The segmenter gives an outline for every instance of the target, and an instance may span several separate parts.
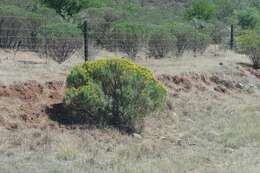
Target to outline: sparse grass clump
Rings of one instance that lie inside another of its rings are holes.
[[[74,68],[71,72],[67,79],[67,87],[65,95],[65,104],[78,115],[83,116],[101,126],[112,125],[121,129],[131,132],[141,129],[143,118],[150,113],[163,107],[165,103],[166,91],[164,87],[157,81],[152,72],[145,68],[131,62],[126,59],[122,59],[116,58],[116,59],[92,61],[93,62],[87,62]]]

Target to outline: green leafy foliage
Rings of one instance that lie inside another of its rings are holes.
[[[41,43],[43,43],[46,48],[47,54],[51,57],[56,61],[60,63],[63,62],[68,58],[77,50],[81,48],[83,44],[82,37],[83,39],[82,32],[76,25],[65,23],[56,23],[58,24],[53,24],[41,26],[37,36],[39,41],[40,39]]]
[[[185,50],[189,48],[190,40],[192,37],[193,31],[194,33],[194,29],[190,24],[179,22],[174,22],[168,27],[170,27],[170,31],[176,38],[176,44],[177,52],[176,52],[178,56],[182,55],[183,54]]]
[[[216,16],[219,21],[225,22],[229,22],[230,19],[234,13],[234,12],[238,7],[237,8],[237,3],[236,3],[233,1],[227,0],[229,1],[225,0],[214,0],[215,5],[216,9]]]
[[[76,116],[83,115],[98,125],[106,126],[107,125],[112,125],[130,132],[138,130],[142,125],[143,118],[153,112],[163,107],[165,103],[166,91],[164,87],[157,81],[152,72],[145,68],[133,63],[126,59],[121,59],[117,58],[115,59],[91,61],[73,68],[67,79],[67,87],[65,97],[65,101],[66,105],[69,109],[74,111]]]
[[[114,44],[116,48],[125,53],[130,57],[133,58],[137,56],[138,51],[141,47],[142,40],[145,35],[145,28],[143,25],[137,24],[131,24],[127,22],[119,22],[121,23],[117,23],[112,26],[112,41],[114,41]]]
[[[57,13],[58,13],[64,17],[69,16],[71,16],[79,12],[81,9],[94,7],[95,8],[106,7],[112,4],[112,1],[110,0],[94,0],[96,1],[90,0],[41,0],[42,3],[47,5],[49,7],[55,9]]]
[[[71,35],[71,31],[63,26],[56,26],[57,32],[55,33],[48,32],[48,27],[62,23],[69,25],[74,24],[80,26],[87,20],[89,29],[89,40],[92,45],[99,48],[104,48],[110,51],[119,51],[129,57],[135,58],[139,51],[146,47],[150,56],[158,58],[164,57],[170,52],[177,52],[177,55],[181,55],[186,51],[194,51],[195,55],[198,52],[202,53],[210,43],[219,44],[227,44],[230,39],[230,24],[234,25],[236,34],[241,30],[254,29],[260,26],[260,8],[259,1],[255,0],[232,0],[228,1],[222,0],[195,0],[191,1],[183,0],[182,1],[170,0],[153,1],[147,0],[138,1],[132,0],[65,0],[2,0],[0,7],[1,20],[6,16],[17,16],[11,20],[3,20],[0,27],[12,27],[13,33],[1,30],[0,34],[5,38],[1,40],[1,47],[8,48],[14,48],[18,44],[22,46],[31,45],[30,50],[37,50],[44,45],[37,42],[38,36],[50,34],[51,38],[56,39],[54,42],[55,47],[64,48],[64,47],[55,46],[59,39],[63,40],[66,37],[73,38],[78,49],[82,38],[75,35]],[[15,38],[23,36],[32,38],[30,39],[8,39],[11,33]],[[163,30],[155,31],[154,27],[163,28]],[[29,32],[19,32],[24,29],[32,31]],[[41,24],[47,25],[43,31]],[[77,28],[76,25],[70,28]],[[63,35],[58,33],[67,33]],[[26,20],[20,19],[25,17]],[[227,47],[222,45],[220,47]]]
[[[207,0],[193,0],[192,3],[191,7],[186,10],[186,18],[190,20],[194,18],[207,21],[208,20],[210,20],[213,16],[214,18],[215,12],[215,6]]]
[[[242,29],[252,29],[257,28],[255,27],[259,24],[260,20],[260,15],[259,10],[258,10],[254,8],[248,8],[244,10],[238,12],[237,16],[238,20],[238,24],[240,25]]]
[[[189,48],[194,52],[194,56],[196,56],[198,51],[201,54],[203,54],[208,46],[211,40],[208,33],[204,31],[205,32],[198,30],[197,30],[193,32],[189,42]]]
[[[82,8],[96,8],[107,7],[112,6],[113,2],[112,0],[93,0],[95,1],[91,0],[81,0]]]
[[[40,15],[37,14],[29,11],[23,8],[13,5],[0,5],[0,15],[3,16],[12,16],[16,17],[14,16],[21,17],[27,17],[37,19],[39,20],[40,16]]]
[[[245,30],[247,31],[243,31],[243,33],[239,36],[238,36],[237,40],[239,44],[241,52],[247,54],[252,62],[254,68],[259,69],[260,67],[260,32],[255,30]]]
[[[30,50],[35,49],[37,46],[36,37],[38,28],[41,24],[41,21],[39,20],[40,16],[37,14],[27,11],[24,9],[17,6],[11,5],[0,5],[0,47],[3,48],[15,49],[22,48],[26,48]]]
[[[66,15],[68,15],[70,16],[78,12],[79,12],[82,7],[81,1],[79,0],[41,0],[42,3],[47,5],[49,7],[55,9],[57,13],[64,17],[66,17]]]
[[[165,57],[170,51],[174,50],[174,49],[176,45],[176,40],[175,36],[165,29],[156,29],[150,33],[148,44],[149,48],[149,55],[150,57],[161,58]]]

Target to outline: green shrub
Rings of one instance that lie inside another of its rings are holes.
[[[227,22],[232,15],[233,15],[234,11],[237,7],[236,3],[233,1],[227,0],[229,1],[225,0],[214,0],[214,4],[216,4],[216,15],[219,21]]]
[[[242,29],[252,29],[256,28],[256,27],[260,21],[260,14],[258,10],[254,8],[247,8],[247,9],[237,12],[238,23]]]
[[[31,11],[37,7],[38,5],[39,7],[39,1],[37,0],[1,0],[1,5],[10,5],[19,7],[28,10],[26,11]]]
[[[81,0],[82,8],[99,8],[112,6],[113,2],[112,4],[112,0],[94,0],[96,1],[90,0]]]
[[[38,19],[39,21],[40,17],[40,16],[35,13],[28,11],[26,9],[13,5],[0,5],[0,13],[1,17],[10,16],[14,17],[27,18],[25,17],[30,18],[36,20]]]
[[[215,12],[215,6],[207,0],[193,0],[191,6],[191,7],[186,10],[186,17],[189,21],[190,20],[194,18],[207,21],[208,20],[209,20],[214,16]]]
[[[178,56],[182,55],[186,49],[187,50],[190,46],[190,41],[193,35],[194,31],[194,29],[190,24],[178,22],[177,22],[170,24],[170,32],[176,37],[176,41],[177,55]]]
[[[66,18],[68,16],[72,16],[74,14],[78,13],[82,7],[80,0],[40,0],[41,2],[51,8],[55,9],[57,13],[61,15],[62,17]]]
[[[36,43],[36,37],[38,29],[41,24],[41,21],[38,15],[34,13],[26,11],[26,10],[17,6],[9,5],[0,5],[0,47],[5,48],[17,49],[20,48],[25,49],[35,50],[37,46]]]
[[[117,10],[109,7],[105,7],[101,8],[90,8],[86,10],[82,10],[75,18],[78,22],[79,23],[83,24],[87,17],[91,19],[88,22],[89,29],[90,31],[89,35],[92,42],[95,47],[97,47],[106,48],[110,50],[114,50],[115,46],[113,45],[114,41],[110,39],[114,36],[110,32],[112,27],[114,23],[121,19],[124,15],[123,12]]]
[[[135,58],[139,50],[142,46],[141,44],[142,42],[142,37],[144,36],[145,30],[144,26],[139,24],[133,24],[126,22],[119,22],[121,23],[117,23],[112,26],[112,35],[111,39],[112,45],[116,46],[119,50],[127,54],[129,57],[134,58]]]
[[[210,33],[210,37],[211,37],[213,43],[216,44],[224,44],[225,41],[230,39],[230,26],[225,24],[226,23],[223,23],[219,21],[215,21],[209,28]]]
[[[198,53],[203,54],[208,46],[211,40],[211,39],[208,33],[204,31],[205,32],[199,31],[201,30],[197,30],[193,32],[189,42],[189,50],[190,48],[193,52],[195,57],[197,54]]]
[[[112,1],[110,0],[94,0],[96,1],[90,0],[40,0],[42,3],[47,5],[47,6],[56,10],[56,12],[65,18],[68,16],[72,16],[76,14],[81,10],[87,8],[96,8],[107,7],[112,5]]]
[[[240,49],[241,52],[244,53],[249,56],[250,60],[252,61],[253,65],[254,68],[259,69],[260,67],[260,32],[258,32],[255,30],[246,30],[248,31],[244,31],[237,39]]]
[[[148,43],[149,49],[149,55],[150,57],[161,58],[165,57],[170,51],[174,50],[174,48],[176,44],[176,39],[174,36],[174,35],[167,31],[160,29],[158,30],[156,30],[151,33],[149,39]]]
[[[56,23],[58,24],[53,24],[42,26],[40,28],[38,35],[38,40],[43,44],[42,47],[45,47],[47,55],[54,59],[56,61],[60,63],[63,62],[71,56],[74,52],[82,47],[83,43],[83,38],[81,30],[76,26],[71,24],[65,23]]]
[[[165,89],[155,78],[152,72],[147,69],[122,58],[118,58],[114,59],[92,61],[75,67],[71,72],[67,79],[67,87],[65,95],[65,103],[69,110],[75,111],[77,116],[83,115],[92,121],[93,121],[99,125],[112,125],[130,132],[137,130],[141,127],[143,118],[149,114],[163,107],[165,103],[166,93]]]

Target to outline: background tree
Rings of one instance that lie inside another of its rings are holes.
[[[215,8],[214,4],[211,3],[207,0],[193,0],[191,6],[186,10],[185,14],[187,19],[190,20],[194,18],[201,20],[205,20],[205,21],[209,20],[213,18],[215,14]]]

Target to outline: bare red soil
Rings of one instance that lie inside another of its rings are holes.
[[[7,105],[6,109],[14,112],[18,115],[12,115],[18,118],[18,121],[12,122],[8,120],[4,122],[0,123],[0,124],[9,129],[26,128],[47,128],[47,126],[54,126],[56,123],[50,123],[48,119],[48,115],[45,110],[52,105],[57,103],[62,102],[63,98],[63,94],[62,96],[64,86],[63,82],[57,81],[48,82],[44,84],[40,84],[34,81],[29,81],[25,83],[7,86],[0,86],[0,100],[11,99],[14,103]]]
[[[54,128],[67,127],[62,125],[55,121],[50,120],[49,109],[53,108],[53,106],[61,104],[63,101],[64,85],[64,81],[53,81],[42,84],[35,81],[29,81],[24,83],[6,86],[0,86],[0,103],[7,103],[1,106],[0,107],[0,112],[3,117],[8,117],[5,119],[0,117],[0,126],[10,129],[29,128]],[[218,75],[197,74],[192,74],[178,76],[176,75],[168,75],[164,74],[157,77],[168,89],[169,97],[176,97],[182,92],[189,92],[193,90],[200,92],[211,91],[216,95],[230,94],[238,92],[243,85],[239,82],[235,80],[223,78]],[[248,69],[241,72],[240,76],[247,75],[253,75],[260,78],[260,73],[256,70]],[[167,104],[168,109],[173,109],[172,106]],[[61,115],[63,110],[58,110]],[[10,119],[10,117],[15,117],[14,119]]]

